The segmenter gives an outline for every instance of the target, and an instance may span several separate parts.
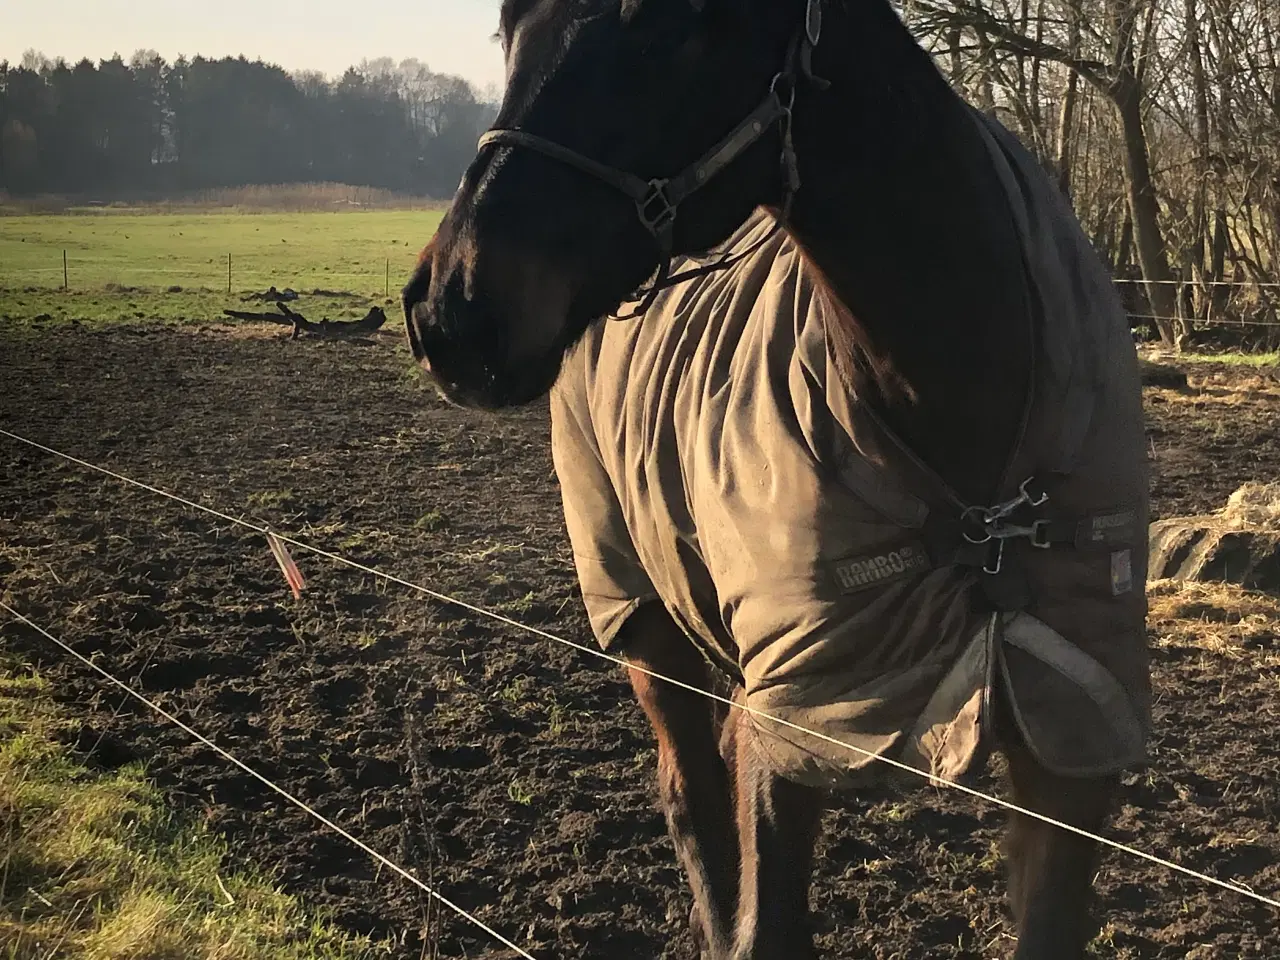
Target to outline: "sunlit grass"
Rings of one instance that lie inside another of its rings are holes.
[[[1280,365],[1280,351],[1274,352],[1252,353],[1231,352],[1219,353],[1188,353],[1180,355],[1179,359],[1186,362],[1213,363],[1235,366],[1264,367]]]
[[[71,726],[54,705],[42,680],[25,672],[0,666],[0,956],[7,960],[127,958],[131,960],[342,960],[387,955],[378,945],[343,932],[278,889],[265,874],[229,866],[225,842],[197,821],[174,814],[137,764],[100,774],[79,764],[58,736]]]
[[[59,215],[0,216],[0,322],[25,323],[37,318],[94,322],[151,319],[208,321],[220,318],[223,308],[247,309],[241,297],[273,286],[308,294],[316,290],[351,293],[347,299],[327,297],[308,304],[318,320],[321,312],[332,317],[363,314],[371,301],[396,297],[414,268],[419,251],[433,235],[441,217],[439,209],[290,213],[268,212],[106,212]],[[228,295],[228,255],[231,262],[231,290]],[[68,258],[64,291],[63,252]]]

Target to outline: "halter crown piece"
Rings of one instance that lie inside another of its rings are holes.
[[[728,134],[699,159],[673,177],[648,179],[611,167],[543,137],[518,129],[491,129],[479,139],[477,150],[492,145],[527,148],[581,171],[617,189],[634,201],[639,219],[657,243],[660,259],[656,277],[635,309],[615,319],[628,319],[643,314],[663,288],[728,266],[752,253],[768,236],[736,256],[726,254],[714,262],[672,276],[670,272],[674,246],[674,227],[679,205],[763,137],[775,123],[781,123],[782,139],[781,163],[784,182],[783,218],[789,214],[794,196],[801,184],[792,137],[792,112],[799,76],[822,90],[829,84],[812,73],[812,52],[821,38],[823,0],[807,0],[804,19],[789,45],[784,65],[772,80],[764,101]]]

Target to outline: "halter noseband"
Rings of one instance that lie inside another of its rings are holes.
[[[516,129],[492,129],[478,140],[477,151],[491,145],[524,147],[577,169],[613,187],[633,200],[641,223],[658,243],[660,259],[657,275],[638,307],[621,319],[627,319],[645,312],[662,289],[678,282],[725,267],[750,254],[767,236],[742,254],[732,257],[727,254],[712,263],[671,276],[670,271],[674,247],[674,227],[679,205],[762,138],[775,123],[781,123],[783,142],[781,160],[785,182],[783,207],[784,219],[801,184],[791,131],[792,113],[799,74],[820,87],[827,85],[811,71],[811,54],[821,35],[822,0],[807,0],[805,19],[790,44],[783,69],[775,74],[763,102],[728,134],[699,159],[674,177],[648,179],[604,164],[543,137]]]

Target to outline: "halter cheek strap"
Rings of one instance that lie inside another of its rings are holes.
[[[784,182],[784,220],[801,182],[790,129],[798,75],[822,88],[827,83],[811,73],[811,53],[820,38],[823,0],[808,0],[804,22],[793,38],[782,70],[773,77],[768,94],[758,107],[704,155],[680,173],[670,178],[645,179],[599,162],[548,139],[519,129],[492,129],[479,139],[477,150],[493,145],[524,148],[537,152],[606,183],[633,200],[640,221],[657,243],[660,257],[657,274],[638,307],[619,319],[628,319],[644,313],[661,290],[677,282],[727,267],[755,250],[768,236],[738,256],[723,256],[713,263],[671,276],[676,215],[680,204],[732,163],[766,134],[776,123],[781,125],[783,142],[781,160]]]

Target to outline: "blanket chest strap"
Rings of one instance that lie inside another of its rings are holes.
[[[1007,502],[990,507],[968,507],[955,518],[931,516],[925,523],[925,539],[932,562],[937,566],[958,566],[975,568],[982,573],[981,588],[996,609],[1010,612],[1025,609],[1031,601],[1029,584],[1020,564],[1007,562],[1005,544],[1012,540],[1025,540],[1035,549],[1069,548],[1110,550],[1135,544],[1138,538],[1138,512],[1130,508],[1121,508],[1074,518],[1039,514],[1050,498],[1033,477],[1020,484],[1018,495]]]

